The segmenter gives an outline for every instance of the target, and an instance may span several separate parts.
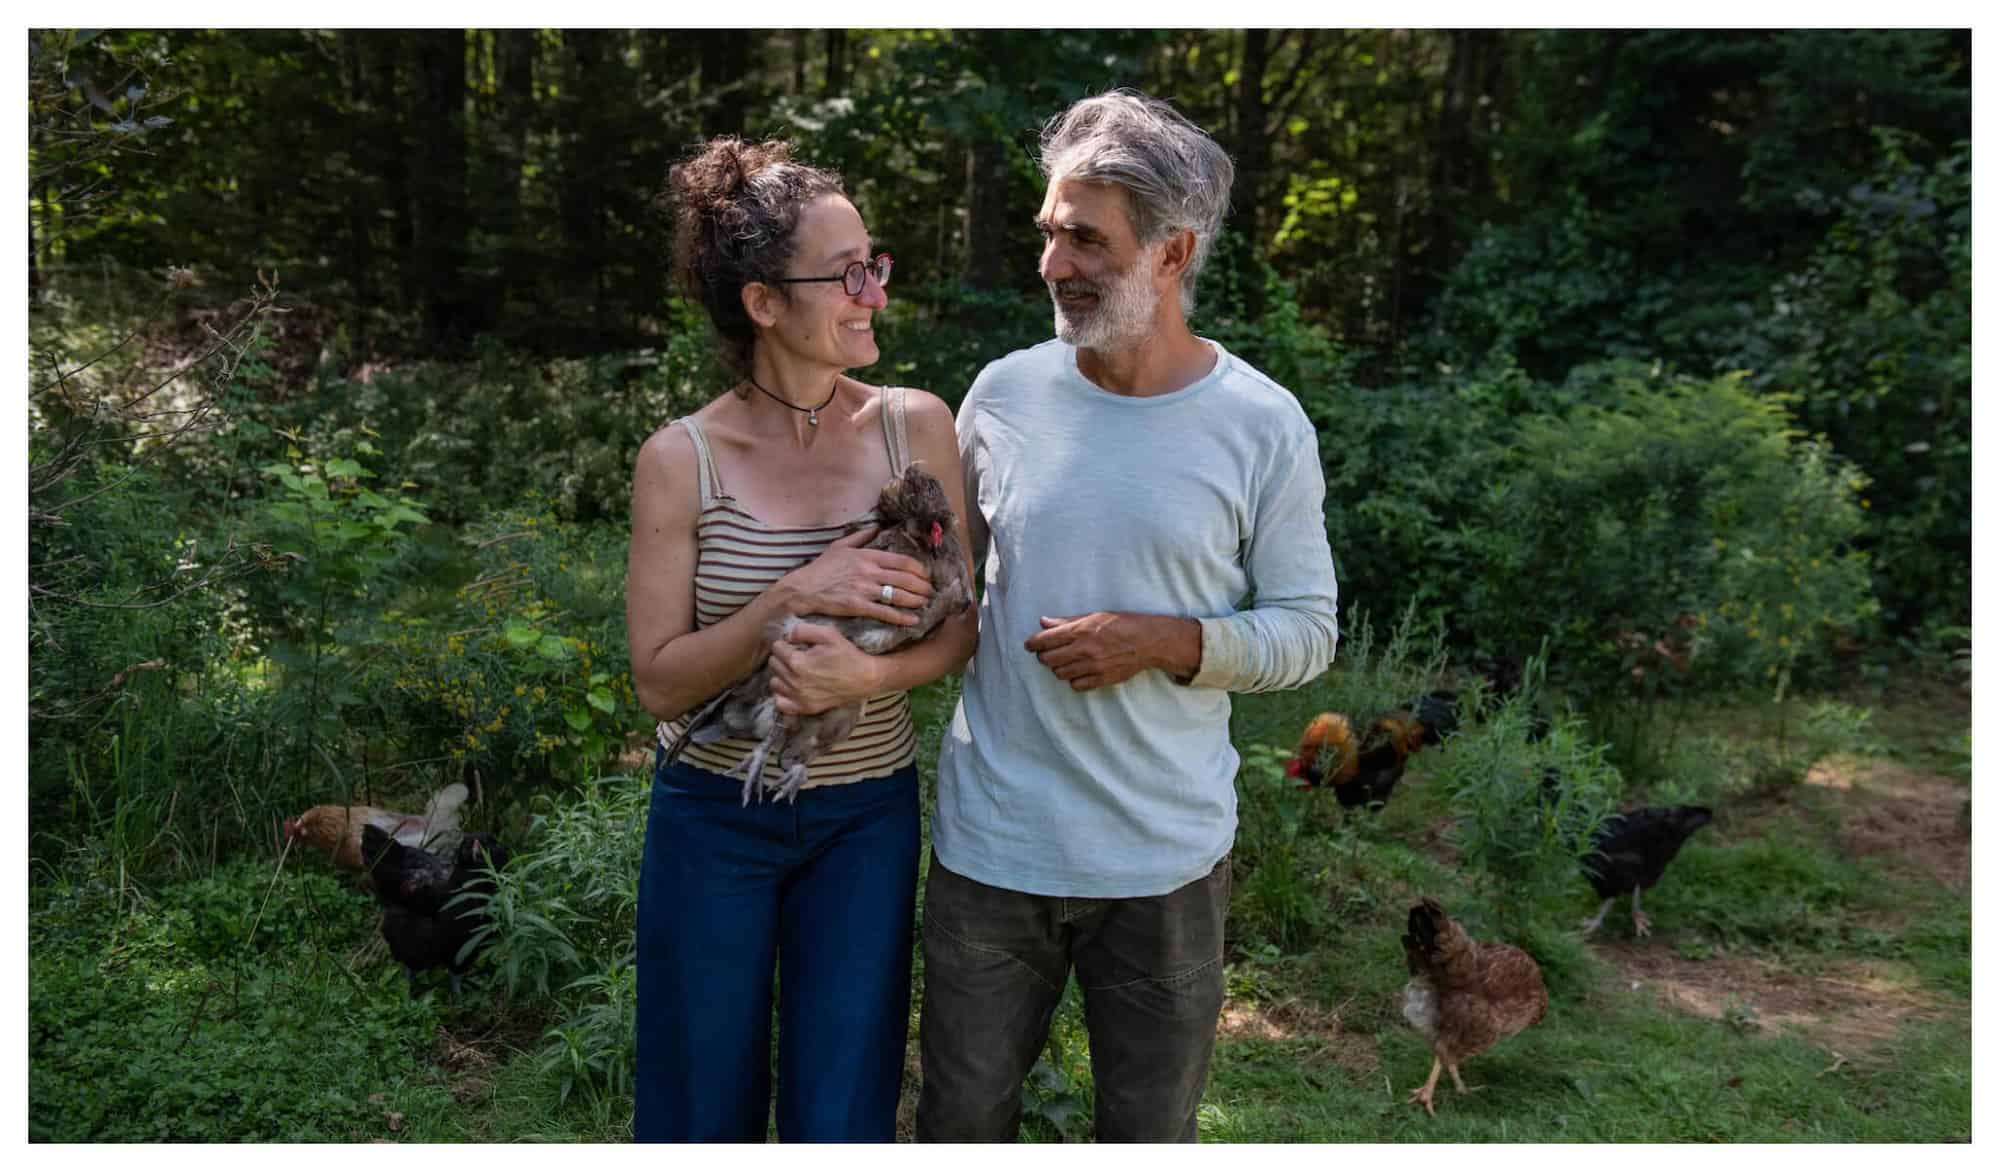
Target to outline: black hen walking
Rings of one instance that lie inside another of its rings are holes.
[[[374,879],[376,896],[384,911],[382,933],[392,956],[406,967],[413,997],[418,971],[447,967],[454,1002],[461,991],[461,975],[469,968],[477,950],[460,960],[459,953],[487,919],[478,900],[452,901],[462,893],[493,891],[490,873],[504,867],[510,852],[490,834],[465,834],[451,860],[422,849],[401,844],[373,825],[362,828],[364,859]]]
[[[1584,923],[1583,931],[1594,933],[1619,895],[1631,892],[1634,933],[1641,938],[1650,934],[1650,921],[1641,910],[1641,890],[1657,885],[1667,867],[1690,836],[1713,819],[1713,811],[1706,806],[1685,805],[1642,808],[1609,816],[1594,836],[1592,852],[1583,858],[1583,868],[1603,902],[1595,916]]]

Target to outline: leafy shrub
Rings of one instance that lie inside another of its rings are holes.
[[[1969,142],[1922,163],[1919,143],[1883,128],[1876,129],[1879,160],[1873,175],[1835,196],[1810,188],[1799,197],[1815,212],[1836,217],[1804,268],[1775,282],[1746,315],[1726,363],[1750,371],[1751,385],[1792,396],[1802,421],[1858,466],[1873,484],[1867,535],[1885,618],[1899,630],[1913,630],[1929,618],[1961,623],[1969,613],[1971,485],[1971,163]]]
[[[524,848],[501,874],[491,905],[490,948],[486,955],[510,995],[555,1000],[562,1020],[547,1031],[538,1061],[542,1072],[556,1080],[562,1101],[579,1091],[592,1100],[629,1094],[634,1065],[636,985],[634,964],[639,875],[651,789],[646,777],[608,776],[584,784],[574,798],[559,802],[543,797]]]
[[[1506,365],[1476,374],[1447,376],[1432,383],[1407,383],[1305,401],[1319,431],[1326,490],[1326,525],[1342,598],[1364,601],[1384,613],[1414,601],[1443,619],[1458,641],[1488,642],[1492,633],[1465,628],[1455,602],[1484,569],[1454,535],[1471,525],[1479,500],[1488,489],[1518,413],[1542,408],[1550,392]]]
[[[1444,664],[1440,632],[1435,622],[1420,616],[1413,605],[1408,607],[1382,642],[1363,608],[1350,608],[1337,661],[1324,676],[1301,689],[1261,697],[1255,715],[1236,719],[1233,734],[1238,743],[1248,742],[1236,780],[1238,827],[1232,864],[1235,887],[1230,910],[1230,937],[1240,951],[1266,946],[1283,953],[1300,953],[1319,940],[1335,920],[1328,896],[1337,860],[1355,855],[1360,831],[1326,792],[1308,793],[1282,771],[1296,738],[1311,716],[1324,709],[1346,713],[1356,728],[1366,728],[1383,712],[1408,708],[1416,696],[1434,687]],[[1373,905],[1373,893],[1351,887],[1341,905]]]
[[[1328,804],[1323,797],[1304,793],[1282,770],[1289,751],[1268,746],[1254,746],[1248,749],[1236,780],[1238,799],[1238,830],[1231,868],[1236,875],[1229,910],[1229,937],[1240,951],[1262,945],[1284,953],[1301,953],[1317,941],[1328,923],[1327,891],[1331,855],[1326,836],[1313,817]]]
[[[309,450],[347,450],[356,436],[367,437],[380,452],[376,467],[386,482],[414,481],[428,486],[430,513],[444,524],[461,525],[533,494],[567,521],[622,520],[628,515],[632,461],[646,436],[725,390],[729,382],[716,363],[707,325],[697,308],[676,299],[666,306],[666,328],[658,347],[578,358],[541,358],[482,338],[470,361],[361,364],[344,377],[329,364],[311,391],[245,406],[249,432],[270,437],[249,446],[276,456],[283,435]]]
[[[1503,648],[1531,647],[1546,635],[1565,677],[1599,691],[1639,684],[1642,691],[1680,673],[1717,687],[1778,683],[1803,666],[1826,663],[1834,637],[1861,624],[1873,611],[1864,557],[1850,545],[1860,528],[1859,480],[1816,444],[1795,438],[1779,404],[1751,393],[1735,376],[1701,384],[1618,366],[1607,370],[1600,398],[1558,415],[1528,416],[1488,472],[1493,482],[1480,499],[1478,524],[1458,537],[1468,557],[1483,569],[1459,601],[1458,621]],[[1634,646],[1659,649],[1650,684],[1627,657]]]
[[[983,366],[1015,350],[1036,345],[1052,336],[1052,310],[1045,294],[1024,295],[1012,289],[984,290],[959,282],[940,281],[891,297],[888,309],[877,316],[883,362],[857,375],[877,384],[903,384],[928,390],[956,408]]]
[[[383,612],[379,637],[393,653],[372,659],[369,686],[385,727],[418,757],[438,756],[502,782],[520,776],[578,782],[594,775],[601,761],[650,723],[631,689],[623,611],[625,536],[617,530],[558,521],[548,506],[531,498],[522,506],[496,511],[462,531],[460,546],[472,576],[444,598],[421,596]]]
[[[1622,780],[1605,759],[1602,746],[1588,742],[1582,722],[1572,717],[1556,717],[1542,739],[1530,740],[1539,691],[1532,665],[1530,679],[1515,693],[1489,709],[1491,699],[1476,687],[1464,702],[1473,715],[1439,750],[1431,771],[1432,782],[1446,794],[1454,820],[1446,838],[1456,846],[1464,865],[1478,875],[1481,894],[1493,907],[1509,936],[1518,939],[1555,919],[1580,882],[1579,861],[1590,851],[1594,835],[1622,789]]]

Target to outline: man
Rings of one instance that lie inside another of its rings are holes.
[[[1220,146],[1164,103],[1122,90],[1077,102],[1044,129],[1041,162],[1049,184],[1037,223],[1046,241],[1039,268],[1053,298],[1057,339],[990,363],[967,394],[958,421],[974,555],[985,559],[979,647],[943,749],[924,917],[923,1086],[916,1131],[922,1141],[1010,1141],[1019,1127],[1022,1082],[1040,1052],[1072,966],[1083,992],[1094,1073],[1098,1140],[1192,1140],[1223,996],[1223,933],[1235,815],[1228,693],[1297,687],[1324,671],[1337,645],[1335,578],[1322,515],[1324,488],[1314,430],[1292,394],[1186,325],[1197,276],[1221,226],[1234,169]]]

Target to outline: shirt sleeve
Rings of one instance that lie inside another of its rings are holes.
[[[1315,434],[1307,423],[1294,437],[1258,493],[1245,566],[1252,590],[1252,606],[1229,616],[1200,619],[1202,666],[1187,684],[1238,692],[1263,692],[1299,687],[1323,673],[1334,658],[1339,635],[1336,579],[1324,520],[1324,483]]]

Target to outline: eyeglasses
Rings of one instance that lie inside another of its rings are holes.
[[[894,260],[890,254],[883,253],[868,261],[853,261],[848,264],[840,276],[775,278],[773,283],[804,283],[841,282],[845,293],[851,296],[859,296],[865,288],[865,276],[873,276],[878,286],[886,287],[890,280]]]

